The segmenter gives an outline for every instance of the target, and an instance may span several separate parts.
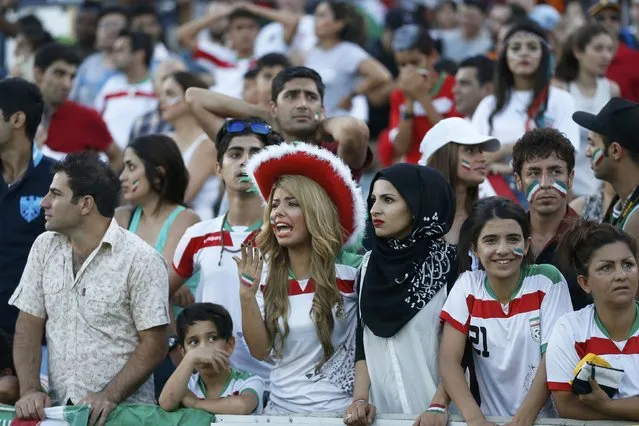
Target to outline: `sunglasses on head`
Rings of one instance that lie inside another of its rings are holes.
[[[620,21],[620,15],[618,14],[599,14],[595,16],[596,21],[599,22],[603,22],[607,20],[611,21],[616,22]]]
[[[271,126],[267,124],[258,122],[254,122],[241,120],[229,120],[226,124],[225,129],[228,134],[239,134],[252,133],[265,136],[270,134],[272,130]]]

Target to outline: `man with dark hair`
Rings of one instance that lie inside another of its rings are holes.
[[[50,171],[54,163],[52,159],[45,157],[33,141],[43,114],[44,103],[39,89],[33,84],[21,79],[0,80],[0,278],[0,329],[13,336],[18,310],[6,304],[18,284],[27,260],[28,253],[34,241],[44,230],[44,216],[41,212],[40,201],[46,194],[52,178]]]
[[[92,0],[85,0],[78,9],[73,23],[74,27],[75,41],[74,47],[76,48],[81,59],[82,60],[95,52],[96,38],[96,33],[98,18],[102,7],[100,1]]]
[[[256,105],[260,102],[257,93],[257,75],[259,71],[257,68],[251,68],[244,74],[243,81],[243,85],[242,90],[241,99],[247,103],[252,105]],[[269,101],[270,99],[270,90],[269,92]]]
[[[443,118],[456,117],[460,115],[455,109],[452,89],[455,83],[454,77],[434,70],[434,62],[436,56],[434,42],[426,29],[412,24],[403,26],[396,30],[391,44],[397,66],[400,71],[397,81],[397,86],[390,94],[390,111],[388,132],[380,136],[378,146],[380,161],[385,167],[399,161],[416,164],[421,157],[420,144],[425,134]]]
[[[34,64],[34,78],[42,93],[45,104],[45,110],[37,140],[46,155],[59,159],[68,153],[89,149],[105,153],[113,170],[119,171],[121,164],[121,151],[114,143],[106,125],[98,113],[93,109],[83,106],[68,99],[80,60],[75,49],[69,46],[56,43],[51,43],[37,51]]]
[[[219,117],[228,117],[239,118],[258,117],[271,123],[287,142],[301,141],[318,145],[336,154],[351,168],[354,178],[359,180],[362,170],[372,162],[372,153],[368,147],[369,134],[367,124],[350,116],[325,118],[323,105],[324,85],[321,78],[317,72],[307,67],[291,67],[283,70],[273,80],[270,106],[268,110],[222,94],[196,88],[189,88],[186,93],[186,99],[201,126],[210,137],[214,137],[218,129],[216,125],[210,125]]]
[[[243,75],[254,65],[254,43],[259,30],[259,20],[257,16],[245,9],[241,2],[231,5],[225,2],[216,2],[216,8],[210,10],[208,14],[203,18],[189,22],[178,28],[177,37],[181,45],[191,52],[195,62],[214,75],[214,82],[212,89],[220,93],[238,98],[240,98],[241,94]],[[231,49],[217,42],[197,36],[201,31],[224,20],[228,20],[226,36],[230,43]]]
[[[574,177],[575,151],[571,141],[557,130],[550,127],[530,130],[518,140],[513,149],[513,171],[518,190],[526,194],[528,202],[531,227],[531,248],[536,264],[555,264],[555,252],[559,238],[566,232],[579,217],[575,211],[568,206],[568,195],[572,187]],[[562,271],[568,282],[574,310],[581,309],[591,302],[576,282],[576,277],[573,271]]]
[[[195,302],[216,302],[228,309],[235,324],[235,337],[238,346],[230,359],[231,366],[258,375],[267,381],[270,373],[270,365],[252,357],[242,334],[242,321],[239,294],[240,282],[237,273],[237,266],[233,258],[244,244],[253,240],[262,225],[263,207],[260,196],[254,191],[245,170],[246,164],[251,156],[268,146],[281,143],[281,137],[273,131],[268,123],[258,118],[253,117],[245,120],[228,120],[215,137],[217,156],[217,172],[224,183],[228,200],[228,210],[224,209],[222,215],[210,220],[203,221],[188,228],[180,240],[174,253],[173,266],[169,273],[171,291],[177,291],[185,281],[199,271],[200,283]]]
[[[110,7],[102,10],[98,16],[95,46],[98,51],[91,55],[84,60],[78,70],[73,89],[69,99],[88,107],[94,107],[96,97],[108,79],[117,73],[113,61],[113,47],[118,34],[128,26],[128,17],[126,13],[123,9],[115,7]]]
[[[591,164],[595,177],[609,183],[613,188],[616,194],[604,218],[604,222],[608,222],[639,240],[639,108],[639,104],[614,96],[602,109],[597,115],[581,111],[573,113],[573,120],[581,126],[589,130],[588,136],[589,144],[585,154],[591,160]]]
[[[493,83],[495,68],[494,62],[483,55],[480,55],[468,58],[461,62],[455,77],[455,83],[453,90],[455,101],[455,106],[457,111],[470,119],[474,113],[481,100],[493,92]]]
[[[129,17],[131,24],[131,31],[138,32],[142,32],[147,34],[151,37],[154,48],[150,67],[152,71],[155,71],[157,66],[161,63],[171,58],[179,58],[171,53],[167,48],[165,39],[164,30],[161,22],[161,18],[155,7],[151,4],[137,4],[131,9]]]
[[[256,90],[258,98],[258,105],[264,107],[265,109],[269,108],[270,102],[272,97],[271,92],[273,79],[283,70],[291,66],[289,59],[285,55],[278,53],[269,53],[258,59],[256,66],[257,71],[256,80]]]
[[[45,214],[47,230],[34,243],[20,283],[9,303],[20,309],[14,341],[14,360],[22,397],[16,404],[16,416],[23,419],[44,419],[44,407],[51,405],[88,404],[91,411],[90,424],[104,424],[110,412],[121,402],[151,404],[155,402],[152,372],[165,358],[167,347],[166,327],[169,321],[167,269],[162,256],[137,236],[122,229],[113,218],[119,197],[120,184],[117,176],[91,151],[69,154],[57,167],[48,193],[41,203]],[[40,344],[45,330],[49,361],[50,394],[41,392],[39,377],[41,358]]]
[[[451,31],[443,35],[442,41],[443,48],[442,57],[450,59],[456,62],[460,62],[464,59],[471,56],[486,54],[491,48],[493,43],[489,31],[485,28],[486,6],[482,1],[476,0],[465,0],[458,6],[459,28]]]
[[[100,112],[116,142],[122,151],[127,147],[134,122],[138,117],[158,107],[158,101],[154,90],[150,72],[150,66],[153,53],[153,42],[148,34],[137,32],[132,33],[124,31],[116,38],[113,49],[113,62],[119,73],[108,80],[96,98],[95,109]]]

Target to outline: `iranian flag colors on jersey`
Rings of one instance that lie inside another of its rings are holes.
[[[499,302],[489,284],[485,271],[473,271],[462,274],[450,292],[440,317],[460,332],[468,336],[473,348],[474,361],[481,399],[481,410],[487,416],[514,416],[530,388],[555,323],[564,314],[573,310],[566,281],[554,265],[543,265],[523,266],[519,282],[508,303]],[[544,409],[541,414],[547,417],[552,415]]]

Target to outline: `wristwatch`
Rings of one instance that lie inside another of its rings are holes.
[[[405,111],[406,110],[402,110],[401,112],[400,110],[400,116],[402,120],[410,120],[414,118],[415,117],[414,113]]]
[[[170,352],[178,346],[178,340],[177,336],[170,336],[168,339],[168,351]]]

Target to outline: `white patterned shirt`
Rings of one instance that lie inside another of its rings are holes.
[[[49,357],[49,388],[54,404],[77,403],[88,394],[101,391],[123,368],[140,342],[138,332],[169,323],[168,299],[168,275],[165,261],[152,247],[135,235],[121,228],[112,220],[101,242],[84,263],[74,279],[71,243],[67,237],[57,232],[46,232],[40,235],[34,243],[19,285],[8,303],[27,313],[46,320],[46,332]],[[153,380],[151,375],[138,390],[125,401],[128,403],[155,404]]]

